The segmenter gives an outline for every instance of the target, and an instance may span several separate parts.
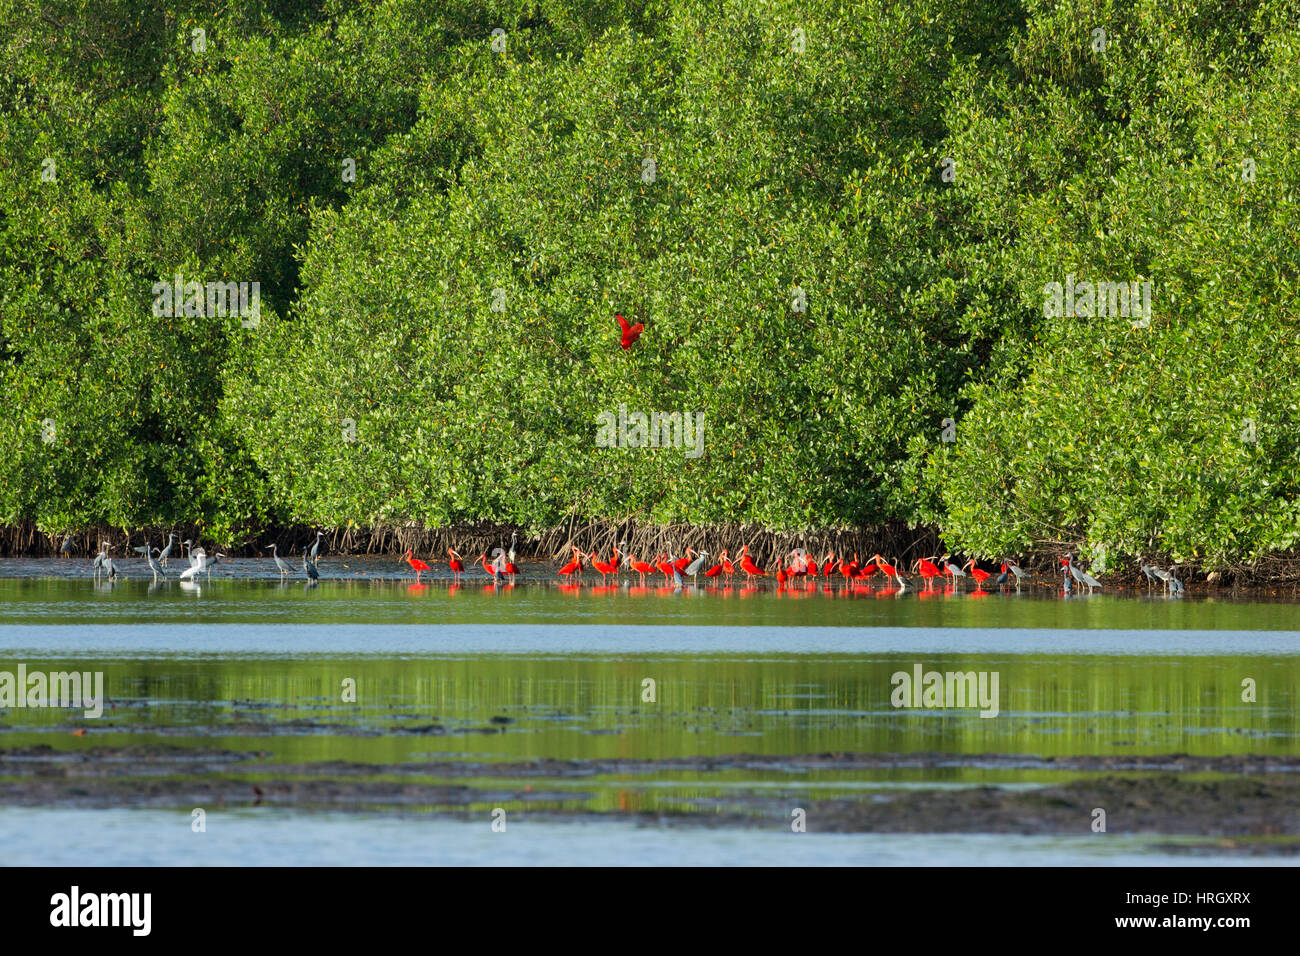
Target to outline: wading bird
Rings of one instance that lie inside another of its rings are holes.
[[[977,583],[977,589],[982,590],[984,583],[990,576],[990,572],[984,570],[978,567],[975,558],[971,558],[962,568],[970,568],[970,573]]]
[[[1000,572],[993,582],[994,586],[1001,586],[1007,583],[1010,576],[1010,572],[1008,564],[1004,561],[1000,564]]]
[[[637,559],[635,555],[628,555],[624,560],[624,564],[629,567],[639,575],[641,585],[645,587],[647,574],[653,573],[654,569],[650,563],[643,561]]]
[[[271,550],[274,562],[279,571],[282,575],[295,573],[291,566],[278,556],[277,544],[274,544],[265,550]]]
[[[752,581],[754,577],[761,576],[765,576],[767,572],[756,565],[748,553],[748,546],[746,544],[742,548],[740,564],[747,576],[747,581]]]
[[[210,578],[210,568],[226,555],[218,552],[210,561],[203,548],[197,548],[190,553],[191,566],[180,574],[180,580],[186,580],[196,578],[200,573],[207,574]]]
[[[63,558],[70,558],[72,553],[73,541],[71,534],[66,534],[62,543],[60,551]]]
[[[310,550],[310,557],[313,563],[316,561],[319,552],[320,542],[324,535],[323,532],[318,531],[317,534],[316,539]]]
[[[1015,578],[1017,590],[1019,589],[1023,578],[1029,575],[1014,562],[1004,558],[1007,568]]]
[[[314,583],[319,580],[319,573],[316,565],[309,553],[308,549],[304,548],[303,557],[303,569],[310,582]]]
[[[634,343],[638,340],[644,328],[643,323],[637,323],[631,326],[621,314],[616,314],[616,318],[621,330],[621,338],[620,345],[623,350],[629,350]]]
[[[105,543],[101,541],[101,549],[99,553],[94,559],[92,563],[92,567],[97,577],[103,567],[105,562],[108,558],[108,550]]]
[[[721,559],[722,574],[729,580],[734,575],[735,567],[728,555],[728,550],[724,548],[720,555]]]
[[[108,577],[111,580],[115,579],[119,573],[114,563],[111,558],[105,555],[103,561],[102,566]]]
[[[459,580],[464,571],[464,565],[461,557],[455,549],[450,548],[446,550],[449,557],[449,567],[452,573],[454,580]]]
[[[836,568],[836,556],[834,552],[830,552],[825,559],[822,568],[822,576],[829,579]]]
[[[697,553],[695,558],[685,569],[684,574],[689,575],[692,579],[692,584],[694,585],[698,574],[701,570],[705,562],[705,559],[709,556],[708,552],[702,551]]]
[[[581,553],[576,546],[571,546],[573,553],[573,559],[562,567],[558,572],[560,576],[568,578],[576,575],[580,579],[583,566]]]
[[[609,562],[603,562],[595,552],[591,552],[586,556],[590,559],[592,567],[602,576],[602,584],[606,584],[608,575],[617,573],[618,567],[616,562],[618,553],[616,548]]]
[[[1169,571],[1169,585],[1173,594],[1178,595],[1183,594],[1185,590],[1184,585],[1176,576],[1176,567],[1171,567]]]
[[[1097,579],[1087,572],[1077,567],[1073,563],[1073,555],[1067,554],[1064,561],[1068,571],[1075,580],[1091,589],[1097,587],[1101,587],[1102,583]]]
[[[168,565],[168,560],[177,536],[173,533],[169,533],[168,537],[168,541],[166,545],[159,553],[159,565],[165,569]]]
[[[417,583],[419,583],[421,574],[425,571],[429,571],[432,569],[423,560],[413,557],[413,549],[408,549],[402,559],[406,561],[411,568],[417,572]]]
[[[920,558],[913,564],[912,569],[918,572],[925,582],[927,590],[933,588],[933,579],[942,573],[939,567],[933,563],[937,556],[932,556],[928,558]]]
[[[516,550],[517,532],[512,532],[510,544],[507,553],[507,563],[513,565],[516,558]]]
[[[951,584],[955,587],[957,577],[965,577],[965,571],[957,566],[948,559],[951,557],[950,553],[946,553],[941,557],[940,562],[946,576],[951,578]]]
[[[156,565],[153,558],[153,551],[158,550],[159,549],[151,549],[146,555],[146,559],[149,567],[156,579],[159,576],[165,577],[167,576],[166,572]]]

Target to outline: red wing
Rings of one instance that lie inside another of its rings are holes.
[[[616,314],[616,318],[623,334],[625,336],[629,333],[630,327],[626,319],[620,314]]]

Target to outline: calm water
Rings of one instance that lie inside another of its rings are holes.
[[[629,812],[746,813],[756,799],[798,806],[828,798],[971,785],[1030,787],[1069,780],[1080,772],[990,764],[984,754],[1055,756],[1150,754],[1294,754],[1300,751],[1300,605],[1102,593],[1065,598],[1048,588],[982,595],[855,589],[673,589],[628,586],[565,588],[548,581],[498,589],[472,579],[459,587],[437,578],[417,587],[389,562],[328,560],[319,585],[276,580],[262,561],[225,564],[195,589],[136,575],[111,585],[89,579],[85,562],[0,562],[0,654],[0,670],[103,670],[110,705],[98,721],[69,710],[0,709],[0,747],[47,744],[60,752],[143,744],[262,753],[239,772],[250,784],[264,781],[258,766],[345,761],[398,767],[437,763],[443,768],[419,779],[462,786],[526,786],[534,778],[499,768],[483,775],[477,764],[529,766],[535,760],[682,760],[723,755],[902,754],[927,751],[970,755],[943,768],[823,769],[769,763],[708,771],[689,765],[546,779],[551,797],[526,809],[611,814],[600,822],[516,821],[504,835],[462,815],[395,819],[389,814],[310,814],[270,807],[232,808],[192,862],[562,862],[566,853],[588,862],[876,863],[1209,862],[1166,852],[1149,841],[1024,837],[786,834],[744,830],[633,826],[617,816]],[[184,812],[0,808],[0,854],[7,834],[82,834],[105,843],[106,862],[184,862],[194,850]],[[998,718],[982,719],[975,710],[906,710],[890,706],[891,676],[919,664],[927,670],[997,671],[1000,681]],[[1240,700],[1247,678],[1258,687],[1254,704]],[[275,821],[290,822],[282,837],[268,838]]]

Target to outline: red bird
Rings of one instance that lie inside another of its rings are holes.
[[[621,314],[616,314],[616,318],[618,322],[622,332],[621,340],[620,344],[622,349],[627,350],[637,341],[644,328],[643,323],[637,323],[631,326]]]
[[[583,565],[581,554],[575,545],[573,548],[574,558],[560,569],[558,574],[565,577],[570,577],[576,573],[580,578]]]
[[[927,558],[920,558],[916,565],[919,569],[920,576],[926,581],[927,588],[933,587],[933,579],[942,573],[937,565]]]
[[[460,555],[453,549],[448,548],[447,552],[450,558],[449,565],[454,578],[458,580],[460,576],[464,571],[464,566]]]
[[[602,584],[604,584],[608,575],[617,573],[617,550],[615,550],[610,562],[607,563],[600,561],[599,557],[594,551],[587,556],[591,559],[592,567],[602,575]]]
[[[668,561],[668,555],[661,553],[656,559],[655,564],[658,569],[664,574],[667,581],[671,583],[674,567],[672,563]]]
[[[417,583],[419,583],[421,572],[431,570],[430,566],[421,560],[413,557],[413,549],[408,549],[403,558],[417,573]]]
[[[625,560],[630,567],[639,574],[642,586],[646,585],[645,579],[646,575],[654,571],[653,566],[647,562],[638,560],[635,555],[629,555]]]
[[[721,558],[723,573],[729,579],[733,576],[735,569],[734,565],[729,558],[727,550],[725,548],[721,553]]]
[[[982,590],[984,582],[990,577],[990,572],[984,570],[976,566],[974,557],[963,567],[969,567],[971,570],[971,574],[977,582],[977,588]]]
[[[835,554],[832,552],[827,557],[822,568],[822,576],[829,578],[836,568]]]
[[[712,578],[717,576],[723,572],[723,565],[720,563],[704,571],[706,578]]]
[[[767,572],[757,566],[749,555],[747,545],[742,547],[741,558],[741,568],[745,571],[747,578],[751,580],[755,576],[764,576]]]

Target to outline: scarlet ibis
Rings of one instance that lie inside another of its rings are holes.
[[[486,552],[479,556],[478,562],[486,573],[491,577],[495,583],[498,579],[498,575],[500,571],[495,562],[491,563],[488,562]],[[501,549],[497,548],[496,553],[501,555]]]
[[[914,568],[918,570],[920,575],[926,583],[927,590],[933,587],[933,579],[942,573],[937,565],[934,564],[930,558],[921,558],[915,563]]]
[[[827,556],[822,568],[822,576],[829,579],[831,575],[836,569],[835,553],[831,552]]]
[[[580,580],[583,565],[581,553],[575,545],[572,548],[574,556],[572,560],[561,568],[558,572],[559,575],[566,578],[577,575]]]
[[[449,566],[455,580],[459,580],[464,571],[464,566],[461,557],[456,550],[450,548],[446,550],[449,557]]]
[[[506,560],[505,564],[504,573],[513,581],[521,573],[519,567],[511,561]]]
[[[674,567],[668,555],[662,553],[656,557],[655,565],[664,575],[667,581],[671,583]]]
[[[723,572],[724,568],[723,563],[718,563],[704,572],[707,579],[708,578],[714,578]]]
[[[626,564],[632,568],[640,577],[641,585],[644,587],[646,575],[653,572],[654,568],[650,563],[638,560],[635,555],[628,555],[624,560]]]
[[[282,575],[287,574],[293,574],[293,568],[282,559],[278,555],[277,545],[273,543],[268,550],[272,550],[273,560],[277,568]]]
[[[644,328],[643,323],[637,323],[631,326],[621,314],[616,314],[616,318],[620,327],[622,333],[620,345],[622,349],[627,350],[637,341]]]
[[[413,549],[408,549],[403,558],[417,573],[417,583],[419,582],[421,574],[425,571],[429,571],[432,569],[424,561],[413,557]]]
[[[971,575],[977,583],[977,588],[982,590],[984,582],[990,577],[990,573],[978,567],[976,564],[975,558],[971,558],[962,568],[970,568]]]
[[[841,575],[847,580],[852,580],[856,574],[858,569],[858,561],[855,553],[853,562],[847,563],[841,560],[838,569]]]
[[[898,583],[902,586],[897,570],[893,565],[886,563],[881,555],[877,554],[871,559],[879,570],[886,574],[887,577],[894,577]]]
[[[741,555],[741,567],[745,572],[747,576],[747,580],[751,580],[756,576],[766,576],[766,571],[758,567],[753,561],[749,554],[747,545],[743,545]]]
[[[783,588],[786,584],[787,580],[787,575],[785,571],[779,567],[778,568],[776,574],[777,583],[779,588]]]
[[[673,566],[680,572],[684,573],[690,562],[690,555],[695,554],[694,549],[688,548],[687,551],[686,556],[673,561]]]
[[[606,584],[606,579],[609,574],[615,574],[617,571],[617,565],[615,562],[617,555],[616,549],[610,562],[602,562],[594,551],[587,556],[591,559],[592,566],[602,577],[602,584]]]
[[[735,567],[728,556],[728,552],[725,548],[721,553],[722,569],[726,578],[729,579],[734,575]]]

